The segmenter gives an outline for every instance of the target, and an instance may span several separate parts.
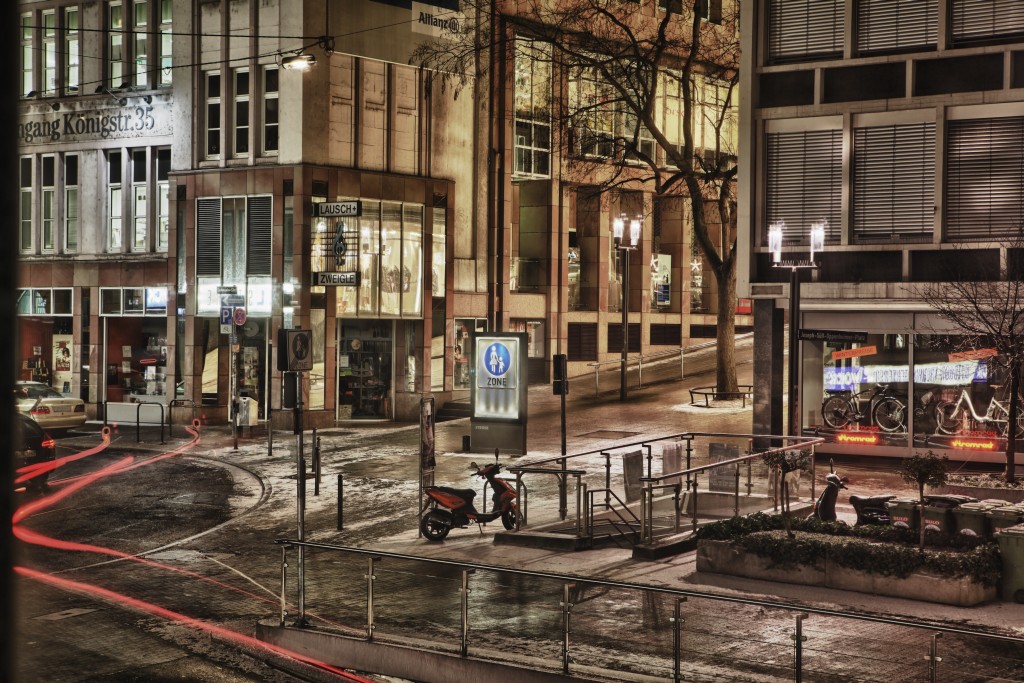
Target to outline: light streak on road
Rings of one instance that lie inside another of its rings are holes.
[[[302,654],[264,642],[253,637],[244,635],[135,598],[100,587],[53,576],[30,568],[18,566],[13,568],[17,574],[49,585],[125,605],[166,620],[177,622],[243,646],[267,651],[299,661],[333,674],[353,683],[376,683],[372,680],[348,672]]]
[[[19,468],[16,473],[22,475],[15,479],[15,484],[22,483],[44,473],[53,471],[70,463],[101,452],[109,446],[111,441],[109,428],[103,428],[101,442],[96,446],[74,454],[55,459],[49,462],[37,463]]]

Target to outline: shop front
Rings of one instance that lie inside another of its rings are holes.
[[[82,373],[81,353],[83,345],[75,344],[73,328],[74,316],[73,288],[34,288],[17,290],[17,309],[19,317],[19,361],[17,379],[21,381],[34,381],[46,384],[65,396],[78,397],[88,401],[88,375]]]
[[[859,454],[872,453],[904,457],[914,452],[945,452],[953,458],[1002,462],[1009,417],[1009,384],[994,348],[969,348],[958,335],[929,314],[848,314],[812,312],[804,314],[800,331],[801,374],[800,419],[803,433],[825,438],[821,452]],[[1024,438],[1024,418],[1018,418],[1018,438]]]
[[[103,378],[101,398],[105,408],[105,419],[110,422],[159,422],[175,394],[173,378],[168,371],[169,354],[168,337],[168,287],[139,287],[135,288],[100,288],[100,314],[102,341],[101,351]]]

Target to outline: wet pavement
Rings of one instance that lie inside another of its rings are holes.
[[[18,680],[85,681],[105,671],[106,680],[163,679],[169,661],[195,668],[188,680],[272,680],[283,675],[257,658],[241,655],[228,632],[250,635],[257,621],[275,618],[280,609],[281,551],[273,540],[294,538],[296,526],[295,437],[275,432],[273,456],[268,456],[266,437],[241,439],[237,450],[226,427],[205,427],[197,443],[176,456],[161,459],[161,454],[187,443],[179,432],[163,447],[152,432],[137,444],[134,429],[116,432],[110,450],[51,477],[56,491],[68,485],[60,482],[111,465],[127,453],[150,464],[99,481],[28,517],[21,525],[43,535],[97,546],[88,550],[25,548],[18,563],[75,584],[56,585],[19,577]],[[305,523],[306,539],[331,545],[370,548],[411,555],[691,589],[959,625],[975,629],[1024,634],[1024,609],[1004,602],[966,609],[854,593],[696,573],[692,552],[654,562],[632,561],[629,551],[616,548],[570,553],[492,544],[492,526],[482,535],[475,528],[454,530],[444,543],[430,544],[416,536],[419,426],[373,422],[349,422],[318,432],[322,440],[323,476],[318,497],[308,481]],[[732,402],[708,409],[689,406],[689,388],[713,382],[708,355],[688,362],[688,379],[631,390],[629,402],[619,403],[617,390],[596,396],[587,377],[574,382],[568,401],[566,434],[569,454],[679,431],[749,433],[751,409]],[[496,638],[515,652],[558,659],[558,591],[506,574],[495,574],[474,587],[477,613],[487,615],[476,627],[480,644]],[[453,638],[459,621],[455,577],[412,562],[382,565],[378,620],[381,632],[401,636],[422,633],[424,621],[442,625],[439,632]],[[602,658],[665,658],[664,646],[623,636],[637,624],[664,623],[669,606],[591,590],[578,595],[584,632],[594,637],[579,654],[598,664]],[[365,623],[365,562],[336,552],[311,553],[307,565],[307,607],[319,628],[357,632]],[[736,609],[725,622],[711,623],[720,606],[708,603],[688,618],[705,626],[689,641],[694,650],[717,644],[736,659],[756,641],[759,661],[786,658],[789,623]],[[531,388],[527,456],[502,457],[503,463],[522,464],[561,454],[560,399],[543,386]],[[469,420],[438,423],[436,482],[475,487],[467,465],[492,455],[460,452]],[[844,460],[835,464],[855,494],[914,493],[893,474],[894,461]],[[531,483],[530,510],[539,517],[557,514],[554,481]],[[884,661],[888,643],[884,631],[865,629],[858,647]],[[824,643],[837,650],[849,627],[818,621]],[[740,383],[750,382],[749,345],[738,352]],[[65,449],[95,446],[96,434],[63,439]],[[338,531],[338,474],[344,477],[344,530]],[[164,651],[136,639],[158,638],[166,653],[151,659],[141,653]],[[838,510],[842,519],[854,519],[844,491]],[[876,680],[907,680],[879,665]],[[152,604],[187,620],[147,611]],[[77,644],[72,652],[50,646],[57,642]],[[589,467],[600,468],[602,458],[584,459]],[[841,670],[820,680],[844,680]],[[488,599],[503,607],[488,612]],[[818,464],[819,483],[828,467]],[[46,617],[67,610],[65,619]]]

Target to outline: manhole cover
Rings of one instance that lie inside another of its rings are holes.
[[[580,435],[579,438],[586,438],[605,439],[614,440],[637,436],[641,433],[626,431],[602,430],[596,431]]]

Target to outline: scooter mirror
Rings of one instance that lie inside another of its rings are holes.
[[[469,469],[473,470],[477,470],[480,468],[479,467],[475,461],[470,463]]]

